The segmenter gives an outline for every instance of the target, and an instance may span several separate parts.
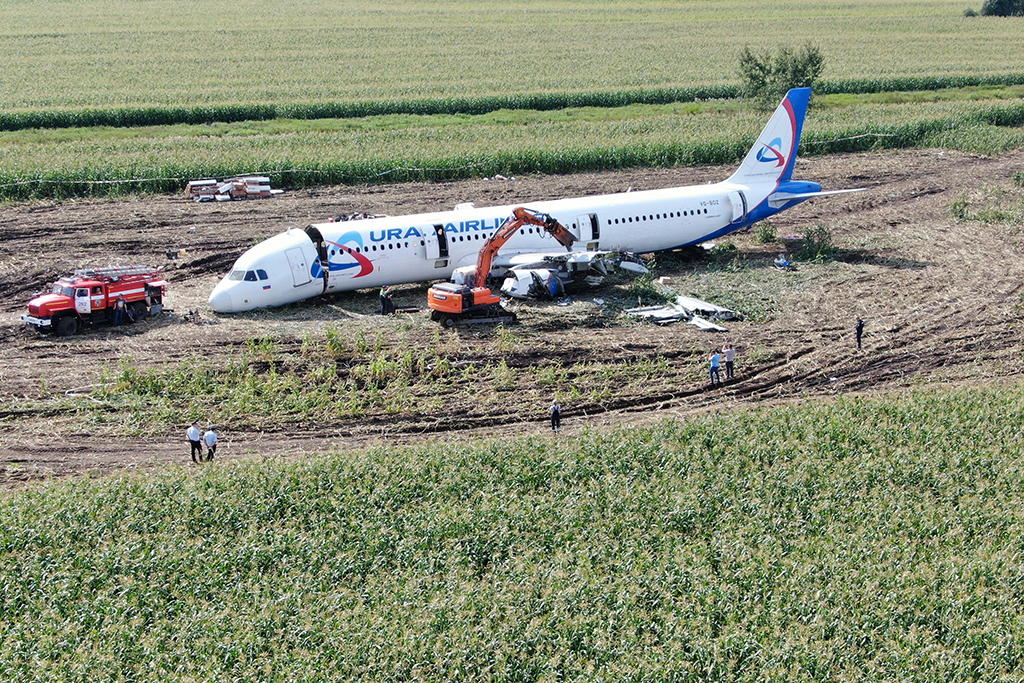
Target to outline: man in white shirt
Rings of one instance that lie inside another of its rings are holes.
[[[190,443],[191,449],[191,457],[193,461],[197,463],[202,461],[203,450],[202,433],[198,426],[198,421],[193,421],[186,433],[187,438]]]
[[[736,354],[736,350],[731,344],[727,343],[722,349],[722,353],[724,357],[726,373],[726,379],[732,379],[734,376],[734,362]]]
[[[214,457],[216,449],[216,445],[218,441],[218,437],[216,433],[216,426],[211,426],[209,430],[203,435],[203,440],[208,450],[206,461],[212,461]]]

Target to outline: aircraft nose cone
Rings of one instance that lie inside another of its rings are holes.
[[[214,289],[209,298],[208,303],[213,311],[219,313],[228,313],[233,311],[233,303],[229,292],[218,287]]]

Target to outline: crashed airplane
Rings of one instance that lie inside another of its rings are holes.
[[[811,93],[809,87],[789,91],[735,173],[726,180],[713,184],[553,200],[485,208],[461,205],[452,211],[315,224],[303,229],[294,228],[263,241],[242,254],[209,296],[209,305],[217,313],[230,313],[283,305],[323,294],[448,278],[456,268],[474,264],[482,246],[516,206],[528,206],[532,211],[548,214],[571,230],[577,239],[568,254],[545,232],[529,225],[513,236],[493,263],[493,268],[510,272],[513,283],[502,291],[511,296],[523,295],[536,282],[574,270],[582,270],[614,253],[645,253],[691,246],[739,230],[812,198],[857,190],[822,191],[818,182],[792,180],[801,132]]]

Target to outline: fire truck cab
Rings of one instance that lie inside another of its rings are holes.
[[[60,278],[51,287],[50,292],[36,297],[28,303],[28,312],[21,317],[26,324],[42,332],[52,331],[61,336],[73,335],[86,324],[132,322],[162,312],[163,300],[167,283],[162,276],[161,269],[144,266],[127,266],[76,270],[72,276]],[[119,313],[118,299],[122,300]]]

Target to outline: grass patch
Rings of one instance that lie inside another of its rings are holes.
[[[1015,183],[1009,186],[985,186],[974,192],[962,195],[950,205],[950,214],[959,221],[972,221],[1019,226],[1024,225],[1024,194],[1021,184]]]

